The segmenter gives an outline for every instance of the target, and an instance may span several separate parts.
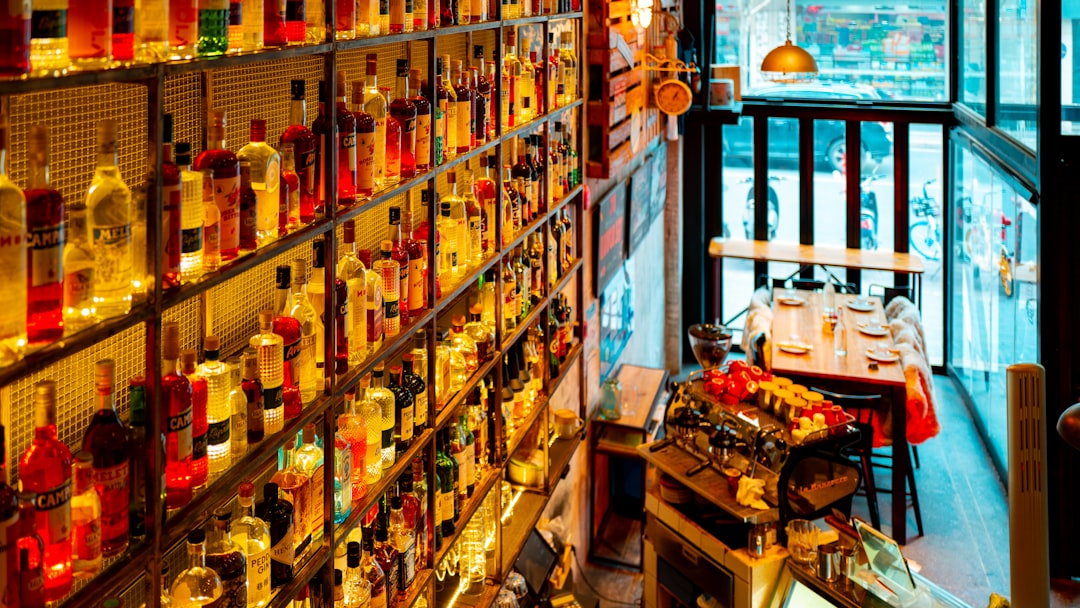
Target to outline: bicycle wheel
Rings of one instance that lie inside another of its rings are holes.
[[[937,261],[941,259],[942,253],[942,248],[941,243],[936,234],[931,229],[927,220],[921,220],[912,225],[909,232],[910,238],[910,244],[913,250],[926,260],[933,261]]]

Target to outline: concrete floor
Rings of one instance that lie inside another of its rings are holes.
[[[955,383],[939,375],[935,380],[937,413],[942,429],[940,435],[919,446],[920,468],[916,472],[925,536],[910,538],[904,552],[924,575],[975,608],[987,606],[991,591],[1008,597],[1009,583],[1008,514],[1005,483],[995,472],[985,447],[980,439],[960,398]],[[599,608],[614,608],[640,604],[643,586],[642,574],[584,564],[575,569],[575,579],[581,583],[582,574],[600,598]],[[1065,581],[1053,581],[1053,606],[1080,606],[1080,585]],[[879,496],[885,531],[890,532],[888,495]],[[856,497],[853,513],[869,521],[865,497]],[[908,534],[916,534],[913,512],[908,509]]]

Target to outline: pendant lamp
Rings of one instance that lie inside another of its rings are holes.
[[[814,78],[819,70],[816,61],[807,51],[791,42],[791,1],[787,0],[786,23],[786,39],[784,45],[776,47],[765,56],[760,69],[764,77],[775,82],[799,82]]]

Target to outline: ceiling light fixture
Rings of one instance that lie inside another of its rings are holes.
[[[765,78],[775,82],[799,82],[814,78],[818,72],[818,67],[816,61],[807,51],[791,42],[791,1],[787,0],[787,10],[785,14],[786,28],[786,39],[784,45],[776,47],[765,56],[760,68]]]

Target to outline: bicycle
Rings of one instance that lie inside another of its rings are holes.
[[[918,219],[912,223],[909,229],[909,236],[911,248],[925,260],[937,262],[942,259],[943,251],[939,218],[940,212],[937,202],[928,192],[928,186],[936,181],[936,179],[930,179],[923,183],[921,196],[912,199],[909,205],[910,212]]]

